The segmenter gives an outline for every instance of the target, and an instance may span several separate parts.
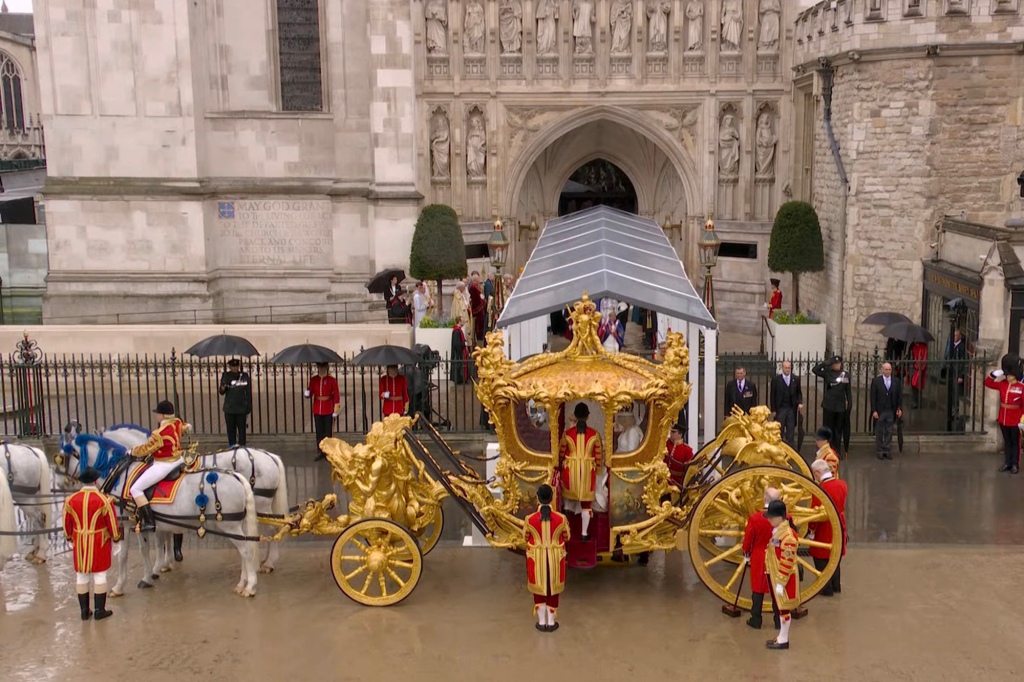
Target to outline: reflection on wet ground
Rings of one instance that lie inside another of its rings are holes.
[[[286,543],[275,574],[260,577],[257,598],[247,601],[231,593],[237,577],[237,554],[214,541],[190,539],[185,561],[148,591],[133,589],[112,604],[116,616],[101,623],[79,621],[69,554],[58,555],[41,569],[16,558],[0,574],[0,680],[144,678],[148,681],[216,679],[291,680],[524,680],[574,668],[573,679],[602,680],[640,679],[889,680],[1011,680],[1024,668],[1019,581],[1024,549],[992,546],[1024,544],[1024,521],[1020,512],[1024,478],[998,474],[999,455],[898,456],[892,463],[855,455],[843,468],[850,486],[849,517],[852,545],[843,566],[843,594],[811,602],[810,617],[794,624],[790,652],[768,652],[763,645],[771,631],[756,632],[720,614],[720,603],[701,585],[684,553],[656,554],[650,565],[571,572],[559,615],[563,628],[551,635],[533,630],[522,557],[505,552],[456,546],[469,527],[455,508],[446,508],[445,542],[426,558],[420,586],[403,604],[387,609],[363,608],[346,599],[334,584],[327,562],[331,543],[318,539]],[[332,488],[328,468],[302,452],[287,455],[292,501],[323,495]],[[138,574],[138,552],[131,547],[133,577]]]

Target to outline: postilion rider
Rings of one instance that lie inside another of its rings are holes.
[[[120,531],[111,499],[98,490],[94,483],[100,478],[99,470],[88,466],[81,472],[79,479],[84,487],[66,499],[63,509],[62,520],[63,530],[74,548],[73,561],[76,577],[76,590],[83,620],[93,617],[97,620],[102,620],[112,615],[112,611],[106,609],[107,585],[106,572],[110,569],[112,558],[112,543],[121,540]],[[94,612],[90,610],[90,584],[94,595]]]
[[[590,540],[589,527],[592,514],[592,506],[595,496],[597,471],[603,464],[602,444],[598,432],[586,425],[590,413],[586,403],[579,402],[574,409],[576,425],[566,431],[562,438],[559,455],[559,462],[563,502],[563,507],[581,515],[581,539],[585,542]]]
[[[132,449],[129,454],[133,457],[142,459],[152,456],[152,462],[137,478],[131,486],[129,492],[137,507],[142,532],[155,532],[155,519],[144,491],[158,484],[176,469],[180,468],[183,464],[181,437],[191,426],[176,417],[174,407],[171,402],[164,400],[159,403],[153,412],[164,417],[157,429],[153,431],[147,442]]]
[[[543,632],[553,632],[559,628],[556,617],[560,593],[564,591],[566,572],[566,553],[565,544],[570,538],[569,524],[565,516],[552,510],[553,489],[544,483],[537,490],[538,510],[526,517],[524,525],[524,535],[526,547],[528,589],[533,594],[535,614],[537,618],[536,628]]]

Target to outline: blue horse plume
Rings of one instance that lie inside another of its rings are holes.
[[[75,438],[74,443],[81,455],[82,467],[86,465],[85,454],[88,444],[97,444],[97,457],[95,462],[88,464],[98,470],[102,478],[106,478],[117,463],[127,455],[127,447],[103,437],[89,434],[80,434]],[[63,449],[66,454],[71,454],[75,449],[66,443]]]

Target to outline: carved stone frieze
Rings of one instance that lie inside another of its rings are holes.
[[[642,111],[671,133],[683,145],[686,150],[692,154],[696,153],[696,141],[695,137],[697,125],[700,119],[700,105],[690,105],[688,106],[672,107],[642,108]]]
[[[552,122],[570,111],[569,109],[559,109],[520,107],[510,107],[505,110],[505,120],[508,137],[507,141],[509,151],[508,158],[515,158],[519,151],[525,147],[539,131]]]

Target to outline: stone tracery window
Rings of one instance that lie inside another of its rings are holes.
[[[323,112],[322,57],[321,53],[319,0],[276,0],[277,20],[279,76],[282,110],[298,112]]]
[[[22,84],[23,78],[21,70],[17,63],[8,54],[0,53],[0,91],[3,126],[10,130],[25,130],[25,120]]]

